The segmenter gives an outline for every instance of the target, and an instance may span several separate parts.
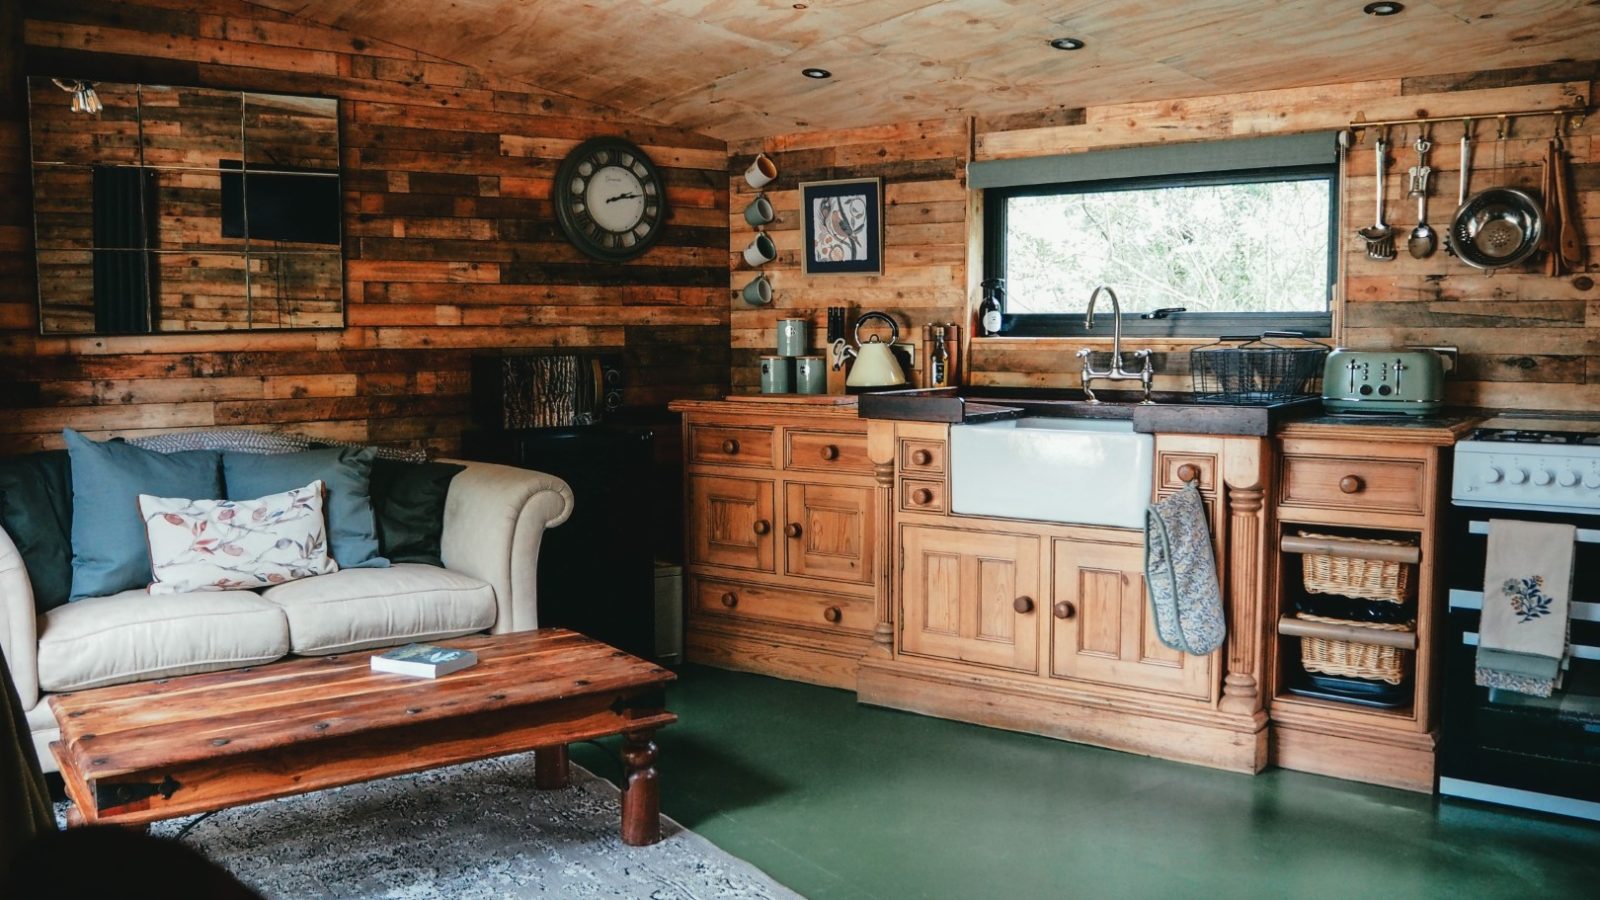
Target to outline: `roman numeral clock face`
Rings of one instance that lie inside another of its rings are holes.
[[[579,145],[561,164],[554,183],[552,198],[560,226],[573,244],[588,255],[605,261],[623,261],[641,255],[658,240],[665,221],[664,187],[660,173],[644,153],[630,143],[616,138],[596,138]]]

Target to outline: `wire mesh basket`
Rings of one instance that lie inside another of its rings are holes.
[[[1191,350],[1189,357],[1195,401],[1234,405],[1269,405],[1319,393],[1324,362],[1330,350],[1327,345],[1308,339],[1296,332],[1268,331],[1259,336],[1223,337],[1213,344]]]

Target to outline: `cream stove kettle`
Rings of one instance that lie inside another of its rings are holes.
[[[848,357],[855,357],[846,381],[847,388],[873,388],[905,385],[906,378],[891,349],[899,336],[898,324],[890,315],[879,311],[870,311],[859,317],[854,327],[855,349],[849,348],[843,338],[837,339],[833,346],[835,365],[841,365]],[[863,323],[874,318],[887,323],[891,329],[889,341],[884,343],[878,335],[873,335],[864,343],[860,337],[860,328]]]

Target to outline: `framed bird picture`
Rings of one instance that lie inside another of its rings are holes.
[[[802,268],[805,275],[877,275],[883,272],[883,222],[882,181],[879,177],[800,183],[804,241]]]

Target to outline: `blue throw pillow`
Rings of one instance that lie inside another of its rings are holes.
[[[319,479],[326,485],[327,495],[325,506],[330,553],[341,568],[388,567],[389,561],[381,555],[376,518],[370,492],[371,473],[377,450],[369,448],[334,448],[268,455],[228,451],[223,454],[224,479],[227,499],[249,500],[291,490]]]
[[[95,442],[68,428],[63,433],[71,463],[72,497],[71,541],[73,554],[70,600],[107,595],[147,586],[152,579],[145,529],[138,505],[138,494],[193,499],[217,499],[222,495],[221,454],[215,451],[194,451],[171,454],[153,452],[122,442]]]

